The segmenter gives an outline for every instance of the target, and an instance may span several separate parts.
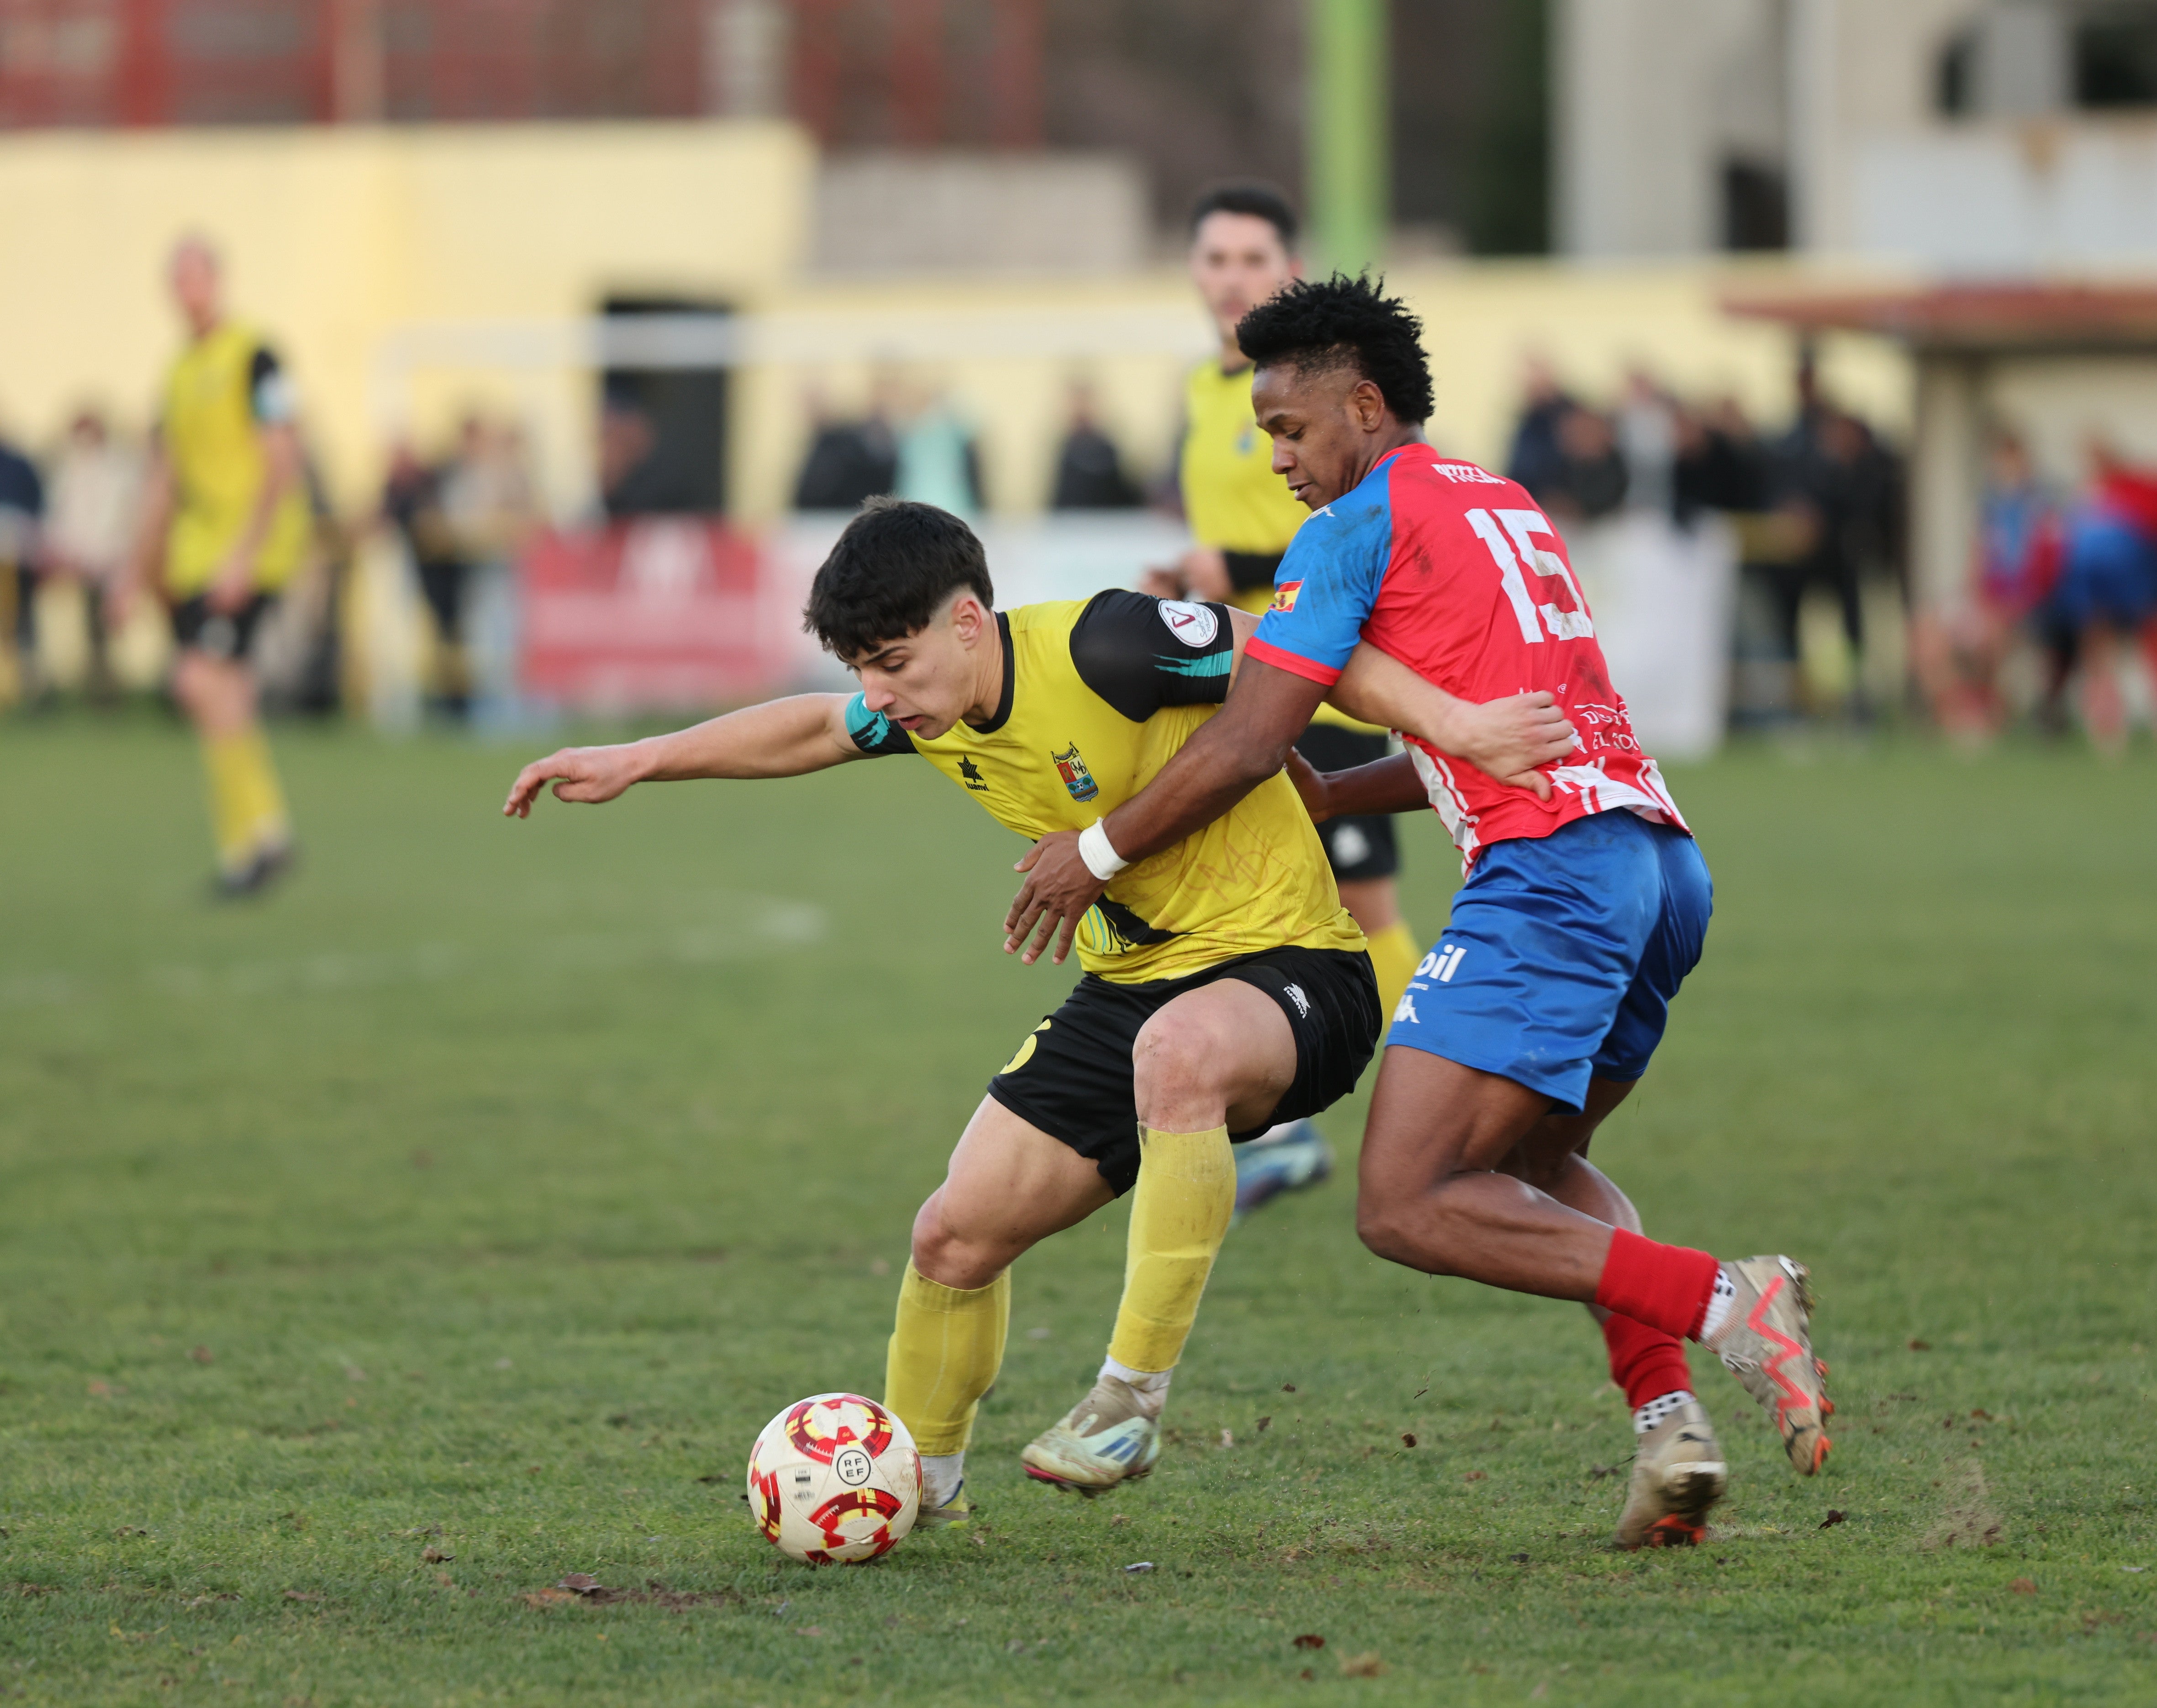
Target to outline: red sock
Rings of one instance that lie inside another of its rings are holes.
[[[1624,1392],[1628,1406],[1635,1411],[1650,1402],[1676,1391],[1691,1391],[1689,1367],[1681,1342],[1674,1337],[1624,1315],[1612,1314],[1601,1325],[1608,1348],[1612,1378]]]
[[[1675,1337],[1689,1338],[1696,1335],[1705,1314],[1719,1269],[1718,1262],[1708,1253],[1655,1242],[1621,1228],[1614,1230],[1593,1302],[1605,1309]]]

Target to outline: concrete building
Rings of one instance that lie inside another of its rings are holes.
[[[1788,246],[1822,256],[1871,258],[1943,275],[1997,276],[2129,267],[2157,261],[2157,4],[2088,0],[1557,0],[1553,73],[1558,248],[1579,257],[1669,255]]]

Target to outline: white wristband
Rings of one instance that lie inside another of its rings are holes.
[[[1113,878],[1131,863],[1118,856],[1108,837],[1101,821],[1097,820],[1079,833],[1078,849],[1085,864],[1096,877],[1104,882]]]

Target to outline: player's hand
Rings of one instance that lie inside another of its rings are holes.
[[[1504,785],[1527,789],[1545,801],[1552,797],[1551,784],[1538,767],[1562,761],[1578,744],[1576,733],[1551,692],[1540,691],[1476,704],[1461,705],[1450,750]]]
[[[1180,573],[1172,567],[1151,566],[1143,570],[1139,577],[1135,590],[1148,596],[1161,599],[1181,599],[1185,591]]]
[[[205,602],[211,611],[227,616],[237,613],[246,604],[253,591],[251,569],[245,561],[229,562],[220,568],[205,591]]]
[[[1332,815],[1329,789],[1325,775],[1318,772],[1300,752],[1290,748],[1285,769],[1314,825],[1325,823]]]
[[[641,765],[633,754],[633,743],[611,746],[564,749],[524,767],[517,778],[502,809],[505,815],[526,819],[540,790],[552,780],[554,797],[565,802],[597,804],[614,800],[641,779]]]
[[[1096,877],[1078,851],[1078,832],[1054,832],[1037,841],[1014,868],[1027,875],[1006,914],[1005,951],[1021,954],[1024,964],[1033,965],[1054,939],[1052,963],[1059,965],[1068,958],[1080,920],[1106,890],[1106,883]]]

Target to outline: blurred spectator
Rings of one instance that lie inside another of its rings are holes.
[[[1703,510],[1744,515],[1765,509],[1767,485],[1762,451],[1757,435],[1735,399],[1725,398],[1701,410],[1680,409],[1676,419],[1676,435],[1671,481],[1671,514],[1679,526],[1689,528]]]
[[[1995,429],[1988,445],[1980,532],[1969,598],[1939,613],[1920,613],[1912,627],[1912,655],[1921,685],[1940,728],[1956,740],[1979,744],[1995,738],[2005,724],[2008,711],[1998,680],[2017,635],[2026,633],[2042,651],[2046,682],[2040,717],[2052,723],[2074,654],[2074,636],[2055,599],[2064,548],[2063,518],[2058,500],[2037,479],[2025,443],[2013,430]]]
[[[26,701],[37,697],[35,595],[39,561],[41,527],[45,508],[44,485],[34,463],[13,445],[0,440],[0,601],[4,603],[5,630],[15,650],[17,693]]]
[[[477,413],[468,413],[461,422],[456,452],[442,471],[441,502],[453,536],[466,563],[473,568],[505,563],[514,557],[542,522],[523,431],[513,423],[492,423]]]
[[[1139,488],[1125,474],[1117,445],[1099,424],[1094,388],[1085,381],[1075,381],[1069,391],[1069,424],[1058,451],[1051,506],[1055,510],[1124,509],[1139,507],[1144,500]]]
[[[604,389],[598,435],[598,480],[602,507],[609,517],[638,513],[649,510],[647,486],[658,441],[656,424],[641,399],[629,386],[610,383]]]
[[[1900,465],[1861,420],[1821,399],[1808,359],[1799,368],[1799,414],[1790,430],[1768,450],[1768,496],[1779,523],[1779,556],[1756,566],[1765,574],[1778,645],[1784,659],[1798,659],[1799,611],[1807,589],[1820,587],[1835,597],[1852,656],[1862,656],[1865,637],[1861,588],[1868,575],[1900,575]],[[1868,712],[1858,691],[1849,709],[1861,717]]]
[[[115,438],[100,411],[85,408],[75,415],[53,464],[44,546],[46,573],[75,578],[83,588],[90,666],[90,690],[94,699],[110,700],[118,691],[111,661],[110,594],[126,569],[136,532],[144,469],[136,450]]]
[[[1596,521],[1617,511],[1625,501],[1629,482],[1628,471],[1610,419],[1577,404],[1568,404],[1556,421],[1556,460],[1542,476],[1541,483],[1527,488],[1546,512],[1559,525]]]
[[[1628,507],[1674,517],[1676,511],[1675,469],[1681,440],[1680,409],[1675,399],[1645,370],[1636,367],[1629,372],[1624,394],[1614,416],[1614,440],[1625,475],[1624,501]]]
[[[887,413],[885,388],[879,386],[873,394],[868,413],[860,419],[845,419],[832,414],[821,393],[811,393],[808,409],[815,430],[795,486],[794,506],[798,510],[854,511],[868,497],[892,492],[898,479],[898,444]]]
[[[2102,440],[2090,445],[2093,480],[2090,495],[2069,520],[2057,597],[2062,620],[2075,635],[2081,670],[2083,713],[2092,738],[2101,752],[2116,755],[2125,749],[2128,712],[2118,680],[2122,644],[2139,639],[2153,670],[2157,671],[2157,471],[2131,468]]]
[[[1578,406],[1573,398],[1562,388],[1547,359],[1532,355],[1526,364],[1523,383],[1525,403],[1511,440],[1505,473],[1538,497],[1545,486],[1556,480],[1564,460],[1559,440],[1560,424]]]
[[[973,433],[940,390],[927,393],[898,430],[894,492],[903,498],[932,505],[963,517],[972,517],[983,505],[978,444]]]
[[[404,540],[435,629],[437,670],[433,697],[437,708],[459,718],[466,713],[469,694],[462,650],[461,617],[470,565],[444,502],[444,490],[450,476],[450,467],[430,466],[405,440],[394,445],[382,501],[382,515]]]

